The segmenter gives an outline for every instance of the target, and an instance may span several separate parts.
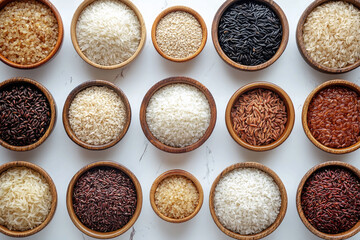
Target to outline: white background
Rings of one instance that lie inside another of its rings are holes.
[[[360,168],[359,151],[344,155],[333,155],[317,149],[305,136],[301,123],[302,106],[307,96],[316,86],[330,79],[342,78],[360,84],[360,68],[349,73],[338,75],[323,74],[314,70],[304,62],[297,48],[295,38],[296,25],[300,16],[312,0],[276,0],[288,18],[290,30],[289,42],[282,56],[272,65],[266,69],[256,72],[244,72],[231,68],[218,56],[213,45],[210,32],[213,18],[223,0],[133,0],[145,19],[147,31],[147,39],[143,50],[136,60],[123,69],[113,70],[100,70],[85,63],[75,52],[70,39],[70,23],[73,15],[81,0],[51,0],[62,16],[65,33],[62,47],[54,59],[37,69],[31,70],[21,70],[12,68],[0,62],[1,81],[17,76],[32,78],[43,84],[52,94],[57,104],[57,122],[51,135],[41,146],[29,152],[19,153],[0,147],[0,164],[20,160],[28,161],[39,165],[47,171],[54,180],[58,193],[58,207],[53,219],[47,227],[40,232],[25,239],[42,240],[61,240],[92,239],[75,228],[68,215],[65,202],[67,186],[70,180],[79,169],[90,163],[102,160],[113,160],[128,167],[137,177],[142,185],[144,201],[141,214],[133,227],[117,239],[231,239],[218,229],[211,217],[208,205],[208,196],[212,182],[223,169],[235,163],[253,161],[261,163],[269,167],[277,173],[285,185],[288,195],[288,210],[282,223],[277,230],[266,238],[270,240],[291,240],[318,239],[302,223],[296,211],[295,198],[296,190],[301,179],[312,166],[331,160],[340,160]],[[160,151],[148,142],[141,129],[139,119],[139,111],[142,98],[151,86],[164,78],[181,75],[193,78],[204,84],[214,96],[218,109],[217,123],[211,136],[201,147],[189,153],[179,154],[172,154]],[[246,84],[255,81],[267,81],[277,84],[286,91],[293,101],[296,114],[295,124],[292,133],[282,145],[271,151],[260,153],[244,149],[231,138],[226,129],[224,113],[228,100],[237,89]],[[78,146],[69,139],[64,130],[61,117],[63,105],[67,96],[73,88],[86,81],[95,79],[109,80],[122,89],[129,99],[132,110],[132,119],[129,130],[123,139],[112,148],[97,152],[84,149]],[[206,22],[208,30],[208,41],[202,53],[190,62],[182,63],[174,63],[164,59],[157,53],[152,44],[150,34],[153,21],[162,10],[173,5],[183,5],[188,6],[199,12]],[[186,223],[174,224],[163,221],[152,210],[149,200],[149,190],[155,178],[163,172],[175,168],[185,169],[195,175],[202,184],[204,191],[204,202],[202,208],[195,218]],[[0,240],[13,238],[0,234]],[[350,239],[359,239],[360,233]]]

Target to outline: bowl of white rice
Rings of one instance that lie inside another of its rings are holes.
[[[236,239],[249,240],[261,239],[270,234],[280,225],[285,215],[287,208],[287,194],[283,183],[276,173],[264,165],[254,162],[248,162],[244,163],[238,163],[230,166],[221,172],[219,176],[215,179],[210,191],[209,201],[210,211],[213,219],[218,228],[227,235]]]
[[[206,87],[199,82],[193,79],[185,77],[170,77],[159,82],[149,89],[143,99],[140,110],[140,121],[143,132],[150,142],[156,147],[161,150],[172,153],[181,153],[191,151],[202,145],[210,136],[214,128],[216,121],[216,105],[211,93]]]
[[[140,53],[145,43],[146,35],[145,23],[140,12],[134,4],[128,0],[85,0],[79,6],[75,12],[71,24],[71,37],[73,45],[77,53],[84,61],[93,66],[102,69],[114,69],[123,67],[133,61]]]

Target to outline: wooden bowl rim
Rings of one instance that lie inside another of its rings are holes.
[[[58,25],[58,34],[57,41],[54,47],[47,56],[43,59],[35,63],[25,65],[16,63],[8,59],[0,53],[0,60],[4,62],[6,64],[12,67],[20,69],[31,69],[36,68],[44,64],[54,57],[60,48],[62,44],[64,35],[64,29],[62,19],[60,14],[53,4],[50,1],[46,0],[35,0],[42,3],[51,9],[57,21]],[[14,1],[16,0],[3,0],[0,4],[0,10],[4,7],[9,3]]]
[[[203,195],[203,191],[202,187],[200,183],[196,177],[190,173],[184,170],[180,169],[174,169],[165,172],[158,176],[154,181],[151,187],[150,192],[150,200],[151,206],[155,213],[162,219],[168,222],[173,223],[180,223],[185,222],[195,217],[200,210],[202,206],[204,197]],[[193,213],[192,213],[188,216],[184,218],[178,219],[171,218],[166,216],[159,211],[155,203],[155,193],[158,186],[163,180],[167,178],[174,176],[181,176],[186,178],[193,182],[193,183],[198,191],[199,195],[199,202]]]
[[[298,214],[301,220],[306,227],[314,234],[319,237],[323,239],[332,240],[345,239],[349,238],[354,235],[360,231],[360,221],[352,228],[344,232],[336,234],[332,234],[324,233],[318,230],[312,226],[305,216],[301,206],[301,196],[304,185],[308,179],[312,174],[320,169],[328,167],[337,167],[344,168],[348,170],[353,173],[360,179],[360,170],[355,167],[347,163],[336,161],[330,161],[323,163],[319,164],[311,168],[304,176],[300,182],[296,194],[296,206]]]
[[[100,69],[104,69],[109,70],[114,69],[121,68],[127,65],[135,59],[139,55],[143,48],[145,44],[146,38],[146,31],[145,22],[142,15],[138,9],[134,4],[134,3],[129,0],[118,0],[129,7],[136,15],[139,21],[141,30],[141,36],[138,48],[132,56],[123,62],[118,64],[110,65],[106,65],[108,66],[98,64],[92,61],[87,57],[85,55],[81,50],[79,45],[77,41],[76,32],[76,27],[78,19],[83,10],[88,6],[94,2],[99,0],[84,0],[79,6],[76,10],[73,16],[70,27],[71,40],[75,50],[82,59],[90,65]]]
[[[299,19],[296,31],[296,40],[298,49],[300,53],[303,58],[310,66],[316,70],[326,73],[338,74],[348,72],[360,66],[360,59],[355,63],[342,68],[333,68],[327,67],[316,62],[312,59],[308,53],[305,48],[305,45],[303,39],[303,28],[304,24],[307,19],[308,15],[317,7],[325,3],[335,1],[333,0],[316,0],[310,4],[305,10]],[[355,0],[335,0],[337,1],[341,1],[349,3],[355,6],[356,7],[360,10],[360,2]]]
[[[217,113],[215,101],[212,95],[208,89],[202,84],[196,80],[187,77],[179,76],[175,76],[164,79],[158,82],[150,88],[144,97],[140,109],[140,121],[142,129],[144,133],[147,138],[154,146],[163,151],[171,153],[182,153],[191,151],[201,146],[210,136],[215,126]],[[172,84],[187,84],[195,87],[201,91],[206,97],[208,101],[210,109],[211,114],[210,121],[209,125],[203,136],[196,142],[190,145],[183,147],[172,147],[164,144],[157,139],[155,137],[151,132],[148,126],[146,119],[146,110],[148,106],[149,101],[153,95],[158,90],[163,87]]]
[[[15,78],[8,79],[0,83],[0,90],[5,87],[10,85],[23,84],[28,84],[42,92],[46,98],[49,104],[51,114],[50,117],[50,121],[49,125],[47,129],[41,138],[36,142],[32,144],[23,146],[15,146],[8,143],[4,141],[0,138],[0,145],[1,145],[6,148],[15,151],[21,151],[19,152],[31,150],[41,145],[49,136],[53,130],[54,127],[56,122],[56,105],[55,101],[53,97],[47,88],[40,83],[32,79],[23,77],[13,77]]]
[[[333,79],[335,80],[330,80],[321,84],[318,86],[309,94],[304,103],[302,111],[302,121],[303,129],[305,133],[308,138],[315,146],[324,151],[327,152],[335,154],[342,154],[351,152],[357,150],[360,146],[360,141],[359,141],[355,144],[345,148],[339,148],[339,149],[327,147],[316,140],[311,133],[308,126],[307,121],[308,109],[312,99],[318,93],[322,90],[326,88],[336,86],[345,87],[350,89],[356,92],[360,97],[360,87],[354,83],[345,80],[339,79]]]
[[[237,163],[230,166],[224,169],[217,177],[214,181],[211,187],[209,197],[209,206],[211,215],[215,223],[222,232],[231,237],[236,239],[247,240],[255,240],[263,238],[271,233],[276,230],[283,220],[286,213],[288,200],[287,195],[286,189],[283,183],[278,175],[274,171],[262,164],[255,162],[243,162],[241,163]],[[277,185],[279,189],[281,197],[281,205],[278,216],[275,220],[269,227],[262,231],[256,234],[244,235],[230,231],[221,224],[216,215],[214,208],[214,200],[215,189],[221,178],[233,170],[239,168],[254,168],[262,171],[268,174],[274,181]]]
[[[66,199],[66,204],[68,213],[70,218],[74,224],[80,231],[89,236],[100,239],[104,239],[113,238],[118,236],[124,233],[131,228],[138,218],[140,214],[142,206],[143,197],[142,196],[142,189],[140,183],[134,174],[127,168],[123,165],[112,161],[99,161],[87,165],[82,168],[74,175],[69,183],[67,190]],[[115,231],[109,232],[101,232],[95,231],[87,227],[79,220],[74,211],[73,206],[72,194],[74,189],[74,185],[83,174],[89,170],[98,167],[108,167],[115,168],[121,171],[127,175],[132,181],[135,187],[137,195],[137,202],[136,209],[132,217],[128,223],[121,228]]]
[[[228,131],[233,139],[240,145],[250,150],[257,151],[265,151],[273,149],[282,144],[289,136],[292,131],[294,125],[295,119],[295,113],[293,104],[291,99],[288,95],[283,89],[276,85],[271,83],[265,82],[255,82],[246,85],[240,88],[233,94],[228,103],[226,109],[225,116],[225,120]],[[287,113],[287,122],[285,126],[285,129],[283,133],[280,138],[270,144],[261,146],[256,146],[249,144],[244,141],[235,133],[233,129],[233,125],[231,115],[231,111],[232,107],[241,95],[249,91],[256,89],[260,89],[260,88],[269,90],[277,94],[283,101],[286,107]]]
[[[273,57],[267,61],[261,64],[253,66],[243,65],[236,62],[230,59],[223,51],[220,45],[218,38],[218,28],[219,22],[223,14],[227,9],[229,7],[234,3],[244,1],[242,0],[226,0],[220,7],[216,13],[213,20],[212,27],[212,38],[214,46],[218,54],[226,63],[235,68],[246,71],[256,71],[261,70],[273,64],[283,53],[287,45],[289,37],[289,26],[288,21],[285,14],[279,5],[272,0],[254,0],[254,1],[267,6],[276,14],[280,21],[282,26],[282,32],[283,30],[282,39],[279,48]]]
[[[67,134],[72,141],[78,145],[86,149],[93,150],[103,150],[111,147],[118,143],[125,135],[129,128],[131,121],[131,109],[130,104],[126,96],[123,91],[114,84],[108,81],[104,80],[91,80],[83,83],[74,88],[69,94],[65,102],[62,115],[64,128]],[[113,140],[106,144],[94,145],[89,144],[79,139],[71,128],[68,115],[69,109],[72,102],[78,93],[90,87],[94,87],[95,86],[102,87],[106,87],[114,91],[120,98],[124,104],[126,112],[126,121],[123,129],[121,133]]]
[[[166,9],[161,12],[156,18],[152,26],[151,32],[152,42],[157,52],[163,57],[168,60],[175,62],[183,62],[188,61],[194,58],[198,55],[199,55],[205,46],[207,39],[207,29],[205,21],[203,19],[200,14],[191,8],[184,6],[174,6]],[[176,58],[166,55],[160,48],[156,40],[156,32],[157,26],[161,19],[170,13],[175,12],[180,11],[188,13],[195,17],[196,19],[199,23],[201,27],[202,31],[202,39],[201,43],[199,47],[195,53],[185,58]]]
[[[55,213],[57,206],[57,192],[56,187],[52,179],[48,173],[44,169],[37,165],[33,163],[22,161],[14,161],[12,162],[6,163],[0,166],[0,175],[7,170],[11,168],[23,167],[31,169],[37,172],[46,179],[47,183],[49,184],[49,188],[52,196],[52,201],[50,210],[46,218],[41,224],[34,228],[29,230],[23,231],[16,231],[10,230],[4,226],[0,224],[0,232],[8,236],[13,237],[26,237],[34,234],[40,231],[47,226],[52,219]]]

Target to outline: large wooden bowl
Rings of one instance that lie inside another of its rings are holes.
[[[223,170],[214,181],[211,188],[210,193],[209,200],[209,204],[211,215],[215,223],[222,232],[231,237],[236,239],[243,240],[255,240],[263,238],[272,233],[281,223],[286,213],[288,200],[287,197],[287,193],[284,185],[278,175],[269,168],[264,165],[254,162],[247,162],[243,163],[238,163],[230,166]],[[254,168],[262,171],[266,173],[273,178],[273,179],[278,186],[281,196],[281,205],[279,213],[277,217],[273,223],[266,229],[256,234],[244,235],[231,231],[223,226],[217,217],[215,212],[214,205],[214,199],[215,189],[221,178],[233,170],[239,168]]]
[[[267,6],[275,12],[281,22],[283,34],[281,43],[279,48],[273,57],[267,61],[261,64],[255,66],[251,66],[243,65],[232,60],[224,53],[220,45],[218,37],[218,28],[220,20],[222,16],[229,6],[230,6],[234,3],[243,1],[241,0],[226,0],[221,6],[216,13],[212,25],[212,31],[211,29],[213,43],[216,50],[220,57],[228,64],[233,67],[237,69],[248,71],[255,71],[263,69],[269,66],[275,62],[282,54],[287,46],[289,35],[289,27],[287,19],[285,15],[280,6],[276,4],[273,0],[255,0],[255,2],[258,2]]]
[[[29,162],[19,161],[13,161],[15,162],[11,162],[1,165],[0,168],[0,174],[11,168],[22,167],[28,168],[33,170],[37,172],[46,179],[47,183],[49,184],[49,188],[51,193],[52,199],[51,207],[48,215],[42,223],[36,227],[32,229],[24,231],[18,231],[10,230],[6,227],[2,225],[0,225],[0,232],[7,235],[11,237],[26,237],[34,234],[38,232],[47,226],[54,216],[57,205],[57,193],[55,185],[52,179],[46,171],[40,167],[34,164]]]

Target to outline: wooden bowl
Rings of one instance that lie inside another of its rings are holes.
[[[40,2],[49,7],[54,14],[56,18],[58,25],[58,38],[56,43],[54,47],[47,57],[46,57],[40,61],[32,64],[29,64],[25,65],[16,63],[11,61],[1,54],[0,55],[0,60],[4,62],[6,64],[12,67],[22,69],[30,69],[38,67],[49,61],[49,60],[53,58],[60,48],[62,44],[64,32],[62,19],[59,13],[55,7],[50,1],[46,0],[38,0],[36,1]],[[8,3],[15,1],[16,0],[2,0],[0,3],[0,9],[4,8]]]
[[[0,145],[11,150],[16,151],[26,151],[31,150],[37,147],[43,143],[48,137],[52,131],[54,127],[56,120],[56,104],[53,97],[49,91],[41,84],[34,80],[28,78],[20,77],[16,77],[4,81],[0,83],[0,90],[8,86],[12,85],[23,84],[27,84],[38,89],[44,94],[48,101],[50,108],[50,122],[48,127],[46,131],[42,137],[36,142],[32,144],[23,146],[15,146],[10,144],[6,142],[0,138]]]
[[[287,19],[283,11],[274,1],[270,0],[254,0],[254,1],[265,5],[272,9],[278,17],[281,23],[282,27],[283,34],[281,43],[278,50],[272,58],[265,62],[261,64],[253,66],[243,65],[232,60],[224,53],[220,45],[218,37],[218,28],[220,20],[222,16],[229,6],[230,6],[234,3],[243,1],[241,0],[226,0],[221,6],[216,13],[213,21],[212,28],[212,38],[214,46],[217,52],[222,59],[228,64],[233,67],[241,70],[250,71],[255,71],[263,69],[269,66],[275,62],[282,54],[287,46],[289,35],[289,27]]]
[[[179,169],[173,169],[175,170],[170,170],[165,172],[156,178],[150,189],[150,202],[153,209],[156,214],[161,218],[166,221],[173,223],[180,223],[185,222],[193,218],[200,210],[202,206],[203,200],[203,190],[201,185],[199,181],[193,175],[186,171]],[[159,211],[155,203],[155,193],[158,186],[164,179],[173,176],[182,176],[192,181],[196,188],[199,194],[199,202],[193,213],[188,216],[184,218],[178,219],[171,218],[166,216]]]
[[[93,81],[88,81],[81,84],[71,91],[66,100],[63,108],[63,112],[62,116],[63,120],[63,124],[66,132],[70,139],[77,144],[82,147],[91,150],[103,150],[111,147],[118,143],[122,139],[126,133],[130,125],[131,119],[131,110],[129,102],[126,96],[123,91],[109,81],[101,80],[91,80]],[[92,145],[80,140],[72,129],[70,125],[69,118],[69,109],[72,102],[78,93],[85,89],[89,87],[94,87],[92,86],[106,87],[116,92],[119,96],[123,102],[125,106],[126,116],[126,122],[122,131],[116,138],[108,143],[99,145]]]
[[[265,151],[270,150],[278,146],[284,142],[288,137],[293,129],[295,117],[295,113],[292,101],[285,91],[278,86],[274,84],[265,82],[255,82],[246,85],[242,87],[235,92],[230,99],[226,108],[225,116],[225,120],[227,128],[231,136],[237,143],[246,148],[250,150],[257,151]],[[286,107],[287,117],[288,117],[284,132],[278,139],[270,144],[261,146],[255,146],[248,143],[243,140],[238,136],[234,130],[231,115],[231,110],[233,106],[241,95],[251,90],[258,89],[258,88],[267,89],[277,94],[283,101]]]
[[[238,163],[230,166],[223,170],[214,181],[211,188],[209,198],[209,204],[211,215],[215,223],[222,232],[231,237],[236,239],[247,240],[255,240],[263,238],[268,235],[272,233],[281,223],[285,215],[287,208],[288,199],[287,198],[287,193],[284,185],[278,175],[269,168],[264,165],[254,162],[245,162],[243,163]],[[278,185],[281,196],[281,205],[279,213],[277,217],[273,223],[266,229],[258,233],[249,235],[243,235],[229,230],[222,225],[216,215],[214,207],[214,199],[215,189],[221,178],[233,170],[239,168],[254,168],[262,171],[266,173],[273,178],[274,182]]]
[[[145,135],[152,144],[159,149],[167,152],[174,153],[180,153],[192,151],[200,146],[208,139],[212,132],[215,126],[217,113],[216,109],[216,105],[211,93],[206,87],[199,82],[193,79],[185,77],[171,77],[163,80],[157,83],[151,87],[144,97],[141,105],[140,112],[140,121],[142,129]],[[190,145],[183,147],[174,147],[166,145],[159,141],[151,132],[147,123],[146,116],[146,110],[148,106],[150,100],[154,93],[161,88],[165,86],[179,83],[184,84],[188,84],[197,88],[205,95],[209,103],[211,115],[210,123],[204,135],[196,142]]]
[[[304,131],[306,135],[313,144],[317,147],[326,152],[337,154],[341,154],[348,153],[354,151],[360,147],[360,141],[359,141],[355,144],[345,148],[331,148],[324,145],[315,139],[310,131],[307,121],[308,117],[308,109],[312,99],[318,93],[322,90],[326,88],[336,86],[345,87],[350,89],[354,91],[360,96],[360,87],[357,85],[348,81],[339,79],[334,79],[336,80],[331,80],[324,83],[315,88],[309,95],[306,99],[303,107],[302,114],[302,123]]]
[[[115,162],[107,161],[100,161],[88,165],[79,170],[73,177],[70,182],[68,186],[66,198],[66,202],[68,213],[72,221],[77,228],[82,232],[91,237],[102,239],[114,238],[124,233],[133,226],[140,214],[142,206],[142,191],[141,186],[138,180],[134,174],[128,169],[126,167]],[[134,214],[128,223],[121,228],[115,231],[109,232],[101,232],[95,231],[85,226],[79,219],[75,213],[73,206],[73,197],[72,199],[75,184],[84,173],[93,168],[97,168],[98,167],[109,167],[113,168],[118,169],[126,174],[132,181],[134,183],[137,195],[137,205]]]
[[[313,173],[322,168],[332,166],[337,167],[344,168],[352,172],[360,179],[360,171],[352,165],[346,163],[335,161],[331,161],[317,165],[309,170],[304,176],[301,181],[298,187],[296,195],[296,205],[299,216],[305,226],[314,234],[319,237],[323,239],[332,240],[345,239],[349,238],[354,235],[360,231],[360,221],[352,228],[347,231],[341,233],[335,234],[330,234],[321,232],[311,225],[305,216],[301,204],[301,197],[304,185],[308,179]]]
[[[312,59],[308,53],[305,48],[305,45],[303,39],[303,30],[305,22],[309,14],[317,7],[322,4],[333,1],[331,0],[316,0],[310,4],[303,13],[299,20],[296,31],[296,40],[299,51],[303,58],[310,66],[319,71],[326,73],[332,73],[336,74],[339,73],[344,73],[352,70],[360,66],[360,59],[355,63],[342,68],[332,68],[324,66],[316,62]],[[356,7],[360,9],[360,2],[357,0],[343,0],[341,1],[346,2],[352,4]]]
[[[161,12],[156,18],[153,24],[151,32],[152,41],[155,48],[160,55],[166,59],[167,59],[174,62],[183,62],[188,61],[196,57],[203,49],[206,43],[207,39],[207,28],[205,22],[198,12],[188,7],[182,6],[174,6],[169,8],[168,8]],[[160,48],[157,42],[156,37],[156,31],[158,24],[162,18],[166,16],[168,14],[176,11],[180,11],[189,13],[190,14],[196,18],[200,25],[202,30],[202,39],[201,44],[198,49],[195,53],[185,58],[176,58],[166,55]]]
[[[98,64],[92,61],[87,57],[85,55],[81,50],[77,40],[76,31],[76,26],[80,15],[85,8],[97,0],[84,0],[79,6],[76,10],[73,16],[70,28],[71,38],[74,47],[79,56],[86,62],[91,65],[97,68],[102,69],[115,69],[123,67],[127,65],[135,59],[139,55],[143,48],[145,43],[146,37],[146,32],[145,23],[143,18],[140,12],[136,6],[129,0],[120,0],[123,4],[127,5],[130,9],[134,11],[139,21],[141,29],[141,37],[138,48],[135,52],[130,58],[125,61],[118,64],[112,65],[107,66]]]
[[[2,225],[0,225],[0,232],[11,237],[26,237],[34,234],[38,232],[48,225],[51,220],[54,216],[57,205],[57,193],[55,185],[52,179],[45,170],[38,166],[32,163],[23,161],[13,161],[15,162],[11,162],[1,165],[0,168],[0,174],[11,168],[21,167],[25,167],[33,170],[37,172],[45,178],[49,185],[49,187],[52,197],[52,201],[50,211],[48,215],[42,223],[36,227],[32,229],[24,231],[18,231],[10,230],[6,227]]]

